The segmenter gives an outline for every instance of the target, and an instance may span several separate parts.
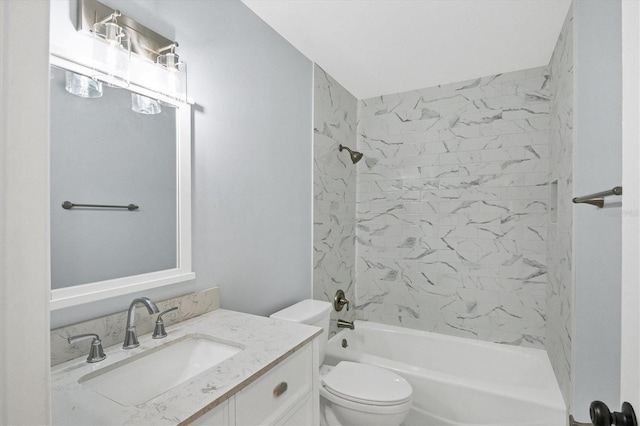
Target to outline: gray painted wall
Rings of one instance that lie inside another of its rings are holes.
[[[237,0],[203,1],[140,1],[103,1],[151,28],[179,41],[181,57],[188,63],[189,94],[195,101],[193,124],[193,264],[197,279],[192,282],[144,292],[149,298],[161,300],[216,285],[221,287],[222,307],[257,314],[267,314],[311,295],[312,205],[312,63]],[[52,328],[121,310],[136,295],[129,295],[52,313]],[[75,15],[75,2],[52,1],[51,26],[51,43],[64,43],[68,48],[76,36],[72,20]]]
[[[587,421],[590,401],[601,399],[612,408],[619,409],[621,272],[621,233],[620,198],[609,198],[604,210],[585,205],[574,206],[575,277],[574,340],[574,397],[573,412],[578,421]],[[574,192],[577,196],[609,189],[621,183],[621,4],[619,0],[590,0],[574,2],[575,24],[575,134],[574,155]]]

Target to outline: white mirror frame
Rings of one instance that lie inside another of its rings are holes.
[[[177,214],[178,225],[177,230],[177,268],[84,284],[75,286],[51,290],[50,309],[56,310],[96,301],[187,281],[195,279],[195,274],[192,270],[191,250],[191,106],[193,102],[183,103],[177,102],[161,94],[155,90],[135,84],[133,77],[129,90],[151,98],[160,100],[176,106],[177,144]],[[85,75],[91,75],[91,69],[81,64],[77,59],[71,60],[60,49],[56,49],[52,46],[49,64]]]

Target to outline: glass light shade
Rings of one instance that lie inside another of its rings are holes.
[[[157,58],[157,63],[171,70],[177,70],[180,63],[179,56],[178,54],[171,52],[159,55]]]
[[[65,87],[66,91],[74,95],[85,98],[100,98],[103,94],[102,83],[86,76],[74,73],[69,71],[65,71]]]
[[[140,95],[136,93],[131,93],[132,110],[137,113],[152,115],[161,113],[161,107],[158,101],[145,96]]]
[[[104,23],[96,23],[93,27],[93,37],[94,35],[92,58],[93,56],[93,68],[96,73],[93,77],[98,80],[111,87],[128,87],[130,80],[130,69],[131,47],[130,39],[120,26],[112,22],[106,22]]]
[[[187,72],[186,63],[180,60],[177,54],[171,52],[158,56],[156,61],[161,67],[162,72],[160,77],[161,81],[161,92],[170,98],[182,102],[186,102],[187,96]],[[160,101],[162,105],[173,106],[173,105]]]

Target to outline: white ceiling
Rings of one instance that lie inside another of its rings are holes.
[[[548,64],[570,4],[570,0],[241,0],[252,10],[306,56],[319,65],[359,99],[427,87]]]

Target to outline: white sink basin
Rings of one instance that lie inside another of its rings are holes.
[[[211,368],[241,351],[243,346],[218,342],[207,336],[198,334],[193,334],[142,353],[129,359],[122,360],[108,367],[95,371],[80,378],[79,383],[104,396],[120,404],[127,406],[132,406],[144,403]]]

